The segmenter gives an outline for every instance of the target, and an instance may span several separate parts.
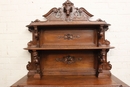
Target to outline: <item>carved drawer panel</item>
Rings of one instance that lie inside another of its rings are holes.
[[[45,75],[95,75],[96,71],[95,73],[95,67],[94,62],[95,56],[93,51],[82,51],[82,49],[79,53],[79,51],[63,51],[59,50],[61,51],[43,51],[41,57],[41,64],[42,74]]]
[[[42,30],[41,35],[40,46],[43,47],[41,46],[51,45],[49,46],[54,45],[83,45],[96,46],[97,41],[95,40],[97,40],[96,37],[97,39],[96,34],[96,30],[94,29],[95,30],[89,29],[84,30],[86,29],[75,29],[77,30],[69,29],[64,30],[60,29],[55,30],[49,29],[51,30]]]

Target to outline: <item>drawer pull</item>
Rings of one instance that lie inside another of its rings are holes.
[[[75,63],[77,61],[81,61],[83,59],[81,58],[76,58],[72,56],[68,55],[69,56],[66,56],[62,58],[56,58],[57,63],[58,62],[62,62],[68,64]]]

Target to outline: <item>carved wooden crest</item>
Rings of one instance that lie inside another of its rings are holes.
[[[64,2],[62,7],[60,8],[52,8],[47,14],[43,15],[48,21],[57,21],[55,20],[62,21],[77,21],[75,20],[82,21],[80,20],[85,21],[89,21],[89,18],[93,16],[93,15],[88,12],[88,11],[81,7],[82,8],[78,8],[74,7],[74,5],[71,1],[67,0],[68,1]]]

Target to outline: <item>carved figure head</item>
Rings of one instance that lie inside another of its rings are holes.
[[[63,4],[63,10],[66,14],[66,16],[69,16],[72,11],[73,3],[68,0],[64,3]]]

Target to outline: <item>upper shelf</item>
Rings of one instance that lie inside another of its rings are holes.
[[[36,26],[67,26],[65,25],[69,26],[73,25],[72,26],[74,25],[76,26],[83,25],[100,25],[109,26],[110,24],[105,23],[107,22],[102,21],[98,22],[100,21],[73,21],[69,22],[65,21],[54,21],[56,22],[52,21],[37,21],[33,22],[28,25],[27,26],[27,27]]]
[[[27,26],[27,27],[36,26],[53,26],[57,25],[55,26],[59,25],[61,26],[64,25],[62,26],[66,25],[69,26],[74,25],[78,26],[76,25],[103,25],[108,26],[111,24],[108,24],[104,21],[100,19],[99,19],[95,21],[91,21],[90,18],[94,16],[85,9],[83,7],[79,8],[75,7],[73,3],[71,1],[67,0],[67,1],[63,3],[62,7],[57,8],[55,7],[53,8],[48,12],[44,15],[42,16],[48,21],[42,21],[38,20],[38,19],[28,25]]]
[[[106,46],[102,47],[98,47],[88,46],[83,45],[79,46],[51,46],[53,45],[49,46],[50,45],[46,46],[38,47],[33,47],[23,48],[26,50],[89,50],[94,49],[92,50],[97,49],[112,49],[115,47],[104,47]]]

